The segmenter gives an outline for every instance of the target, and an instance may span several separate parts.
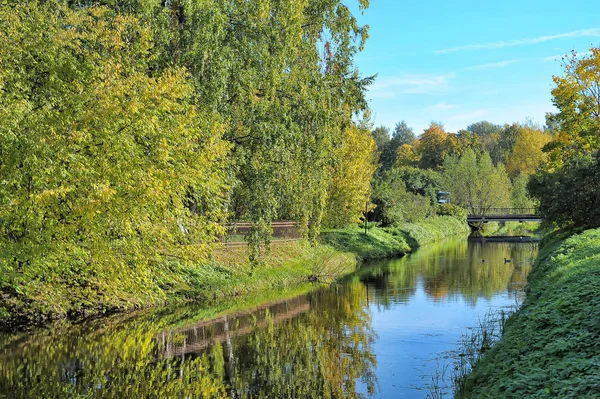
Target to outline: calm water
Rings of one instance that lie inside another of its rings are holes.
[[[449,380],[452,352],[467,329],[477,325],[487,312],[517,305],[537,247],[530,243],[484,243],[461,240],[421,250],[402,259],[382,261],[368,265],[341,284],[290,299],[273,301],[250,311],[207,318],[210,312],[191,308],[157,310],[99,320],[74,326],[61,325],[25,334],[0,335],[0,398],[198,398],[205,397],[260,398],[424,398],[432,384],[432,375],[445,375]]]

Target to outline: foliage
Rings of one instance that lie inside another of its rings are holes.
[[[517,138],[507,164],[506,165],[506,170],[510,177],[513,178],[520,174],[525,174],[529,175],[535,172],[536,168],[545,161],[547,155],[542,152],[542,148],[552,139],[549,135],[539,130],[528,127],[524,127],[519,130]]]
[[[380,126],[374,129],[373,129],[371,133],[375,142],[377,151],[381,152],[384,148],[385,146],[390,140],[389,128],[388,128],[384,126]]]
[[[321,233],[320,242],[325,245],[329,245],[339,251],[354,253],[360,260],[368,260],[400,256],[411,250],[405,241],[402,235],[398,235],[385,229],[375,228],[369,229],[366,235],[363,229],[356,227],[351,228],[332,230],[325,230]]]
[[[529,195],[527,189],[527,185],[529,181],[530,177],[525,174],[518,174],[512,181],[511,200],[511,206],[515,208],[533,208],[535,204],[533,200]]]
[[[373,212],[373,219],[382,223],[383,226],[388,226],[407,221],[410,222],[417,221],[433,214],[433,209],[430,198],[407,191],[404,172],[406,170],[394,168],[385,172],[375,180],[372,197],[372,201],[376,206]]]
[[[392,134],[392,138],[382,147],[379,161],[381,165],[379,170],[382,172],[390,169],[396,164],[397,154],[400,148],[406,145],[410,146],[413,145],[416,139],[415,135],[412,129],[407,125],[405,121],[397,123]]]
[[[528,185],[529,190],[533,196],[539,199],[540,204],[539,208],[541,214],[544,218],[557,223],[561,226],[571,226],[596,227],[600,226],[600,156],[597,154],[593,156],[589,155],[568,160],[563,167],[552,172],[542,171],[533,176]]]
[[[0,290],[8,304],[36,301],[43,312],[77,312],[88,307],[127,307],[164,299],[166,288],[184,284],[181,275],[172,272],[168,263],[177,257],[184,268],[207,257],[210,244],[221,231],[218,221],[224,216],[223,193],[227,188],[224,172],[228,147],[221,139],[223,127],[211,112],[194,104],[193,88],[187,83],[188,75],[184,69],[168,69],[152,75],[150,68],[152,47],[151,32],[134,17],[113,15],[108,9],[99,7],[71,10],[62,3],[32,3],[16,7],[0,6],[2,45],[0,49],[0,135],[2,146],[0,154],[0,229],[1,233],[0,272]]]
[[[471,212],[485,210],[496,207],[507,207],[510,203],[510,197],[511,187],[509,179],[502,164],[494,167],[490,156],[486,153],[478,157],[473,150],[468,150],[462,157],[454,156],[446,157],[443,174],[446,188],[450,191],[453,203],[466,208]]]
[[[597,317],[600,298],[597,294],[600,274],[600,230],[596,229],[565,239],[546,240],[528,278],[527,297],[522,307],[508,320],[503,337],[475,366],[472,374],[468,376],[457,397],[463,398],[478,397],[504,397],[508,396],[546,398],[557,397],[592,397],[600,395],[600,379],[597,372],[598,354],[597,342],[600,338],[600,326]]]
[[[575,52],[565,58],[564,75],[553,77],[556,87],[552,90],[553,102],[559,110],[551,119],[560,130],[553,140],[543,148],[548,155],[548,160],[534,177],[528,187],[532,196],[539,200],[541,213],[548,221],[555,222],[562,226],[569,225],[591,227],[600,226],[600,217],[598,211],[599,164],[600,138],[600,101],[598,95],[600,91],[600,48],[592,48],[589,56],[579,57]]]
[[[327,205],[323,219],[323,225],[330,228],[346,227],[357,222],[365,210],[365,203],[370,200],[370,182],[376,167],[375,153],[374,151],[375,143],[369,131],[352,125],[346,131],[341,151],[340,160],[331,173],[332,177],[328,191]]]
[[[416,151],[420,158],[419,165],[422,169],[433,168],[437,168],[441,166],[449,150],[448,145],[450,143],[447,139],[448,135],[444,130],[443,126],[433,122],[430,127],[423,132],[419,139]]]
[[[443,216],[451,216],[460,220],[466,221],[468,214],[467,210],[461,207],[454,204],[448,203],[441,204],[436,204],[436,215]]]
[[[562,137],[555,141],[553,146],[548,148],[555,162],[555,166],[561,166],[562,162],[579,154],[592,152],[600,148],[600,90],[600,48],[590,48],[590,56],[579,56],[576,52],[564,57],[564,76],[553,76],[556,86],[552,91],[554,105],[560,110],[553,119],[559,124]]]
[[[426,197],[430,199],[432,203],[437,202],[437,192],[442,191],[443,184],[442,177],[439,172],[429,169],[421,169],[414,167],[398,167],[392,172],[389,173],[398,176],[405,184],[406,190],[411,193]]]

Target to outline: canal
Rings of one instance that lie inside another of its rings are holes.
[[[0,335],[0,398],[313,398],[423,398],[435,392],[451,398],[451,379],[462,336],[491,314],[515,309],[522,299],[525,281],[537,251],[536,243],[470,241],[459,239],[422,249],[404,258],[374,262],[366,265],[339,284],[300,295],[272,299],[251,309],[232,313],[190,307],[157,309],[73,324],[65,322],[27,332]]]

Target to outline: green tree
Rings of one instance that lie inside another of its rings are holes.
[[[407,191],[404,179],[404,173],[400,170],[395,168],[385,172],[374,181],[372,201],[376,206],[373,212],[375,220],[380,222],[385,226],[396,225],[403,222],[413,222],[421,220],[434,214],[434,208],[432,207],[430,198]]]
[[[407,145],[412,145],[415,141],[415,136],[413,130],[407,125],[405,121],[402,121],[397,123],[392,134],[392,137],[383,148],[380,157],[380,165],[381,163],[380,171],[384,171],[392,168],[395,164],[399,148],[406,144]]]
[[[574,226],[591,228],[600,226],[600,158],[598,154],[592,155],[588,154],[568,159],[562,168],[557,169],[552,172],[542,171],[533,176],[528,185],[528,189],[539,201],[540,214],[547,220],[555,222],[561,226]]]
[[[390,140],[389,128],[388,128],[384,126],[380,126],[372,130],[372,135],[375,141],[376,145],[378,151],[382,151],[384,147]]]
[[[196,105],[193,87],[189,85],[187,72],[179,68],[166,69],[154,75],[151,70],[153,44],[150,30],[131,15],[115,15],[105,7],[70,9],[63,3],[50,1],[42,3],[31,2],[17,7],[0,5],[0,66],[0,241],[0,292],[7,291],[9,297],[26,303],[37,299],[53,312],[79,311],[86,306],[132,307],[131,299],[142,302],[164,298],[166,287],[183,287],[185,281],[166,277],[169,262],[179,258],[181,267],[187,269],[207,257],[213,242],[222,231],[219,222],[224,216],[228,146],[222,139],[223,127],[215,113]]]
[[[443,173],[445,186],[451,193],[453,202],[467,209],[471,212],[483,212],[495,207],[505,207],[510,206],[511,184],[502,164],[494,166],[488,153],[484,153],[478,157],[473,150],[469,150],[462,156],[449,156],[445,159]]]

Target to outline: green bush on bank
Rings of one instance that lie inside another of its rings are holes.
[[[534,267],[528,278],[527,297],[521,309],[508,320],[503,337],[482,359],[467,378],[457,397],[468,398],[494,398],[517,397],[537,398],[570,397],[600,397],[600,376],[598,369],[600,362],[600,298],[597,291],[600,284],[600,228],[565,238],[564,233],[556,233],[545,239]]]

